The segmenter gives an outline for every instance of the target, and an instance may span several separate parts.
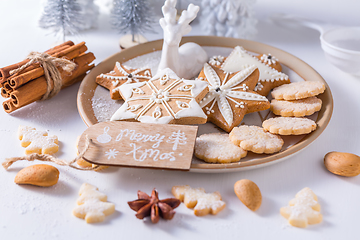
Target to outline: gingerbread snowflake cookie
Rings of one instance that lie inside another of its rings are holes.
[[[298,117],[309,116],[318,111],[321,109],[322,103],[321,99],[320,99],[316,97],[310,97],[308,98],[290,101],[273,99],[271,100],[270,109],[275,115],[279,115],[285,117],[293,117],[291,116]]]
[[[207,117],[202,110],[198,103],[208,93],[208,85],[205,81],[180,79],[171,69],[167,68],[159,72],[158,74],[148,81],[122,85],[119,89],[122,96],[125,100],[124,104],[115,112],[111,119],[112,121],[117,120],[137,121],[146,123],[179,124],[202,124],[207,121]]]
[[[289,77],[285,74],[273,68],[271,64],[269,65],[267,61],[262,60],[255,56],[247,52],[243,47],[237,46],[225,60],[221,67],[224,70],[230,72],[234,72],[242,70],[250,65],[254,65],[258,68],[260,73],[257,85],[254,91],[264,96],[267,96],[271,89],[276,87],[290,82]],[[276,59],[271,56],[273,61],[269,61],[272,63]]]
[[[239,146],[245,150],[260,154],[263,153],[269,154],[274,153],[280,151],[284,143],[283,139],[279,136],[265,131],[263,128],[257,126],[253,126],[241,125],[243,126],[236,127],[231,131],[229,135],[230,139],[234,144]]]
[[[254,65],[248,67],[239,72],[232,73],[213,67],[206,63],[203,68],[198,77],[199,80],[203,80],[209,82],[209,93],[200,101],[200,105],[203,109],[207,116],[209,121],[226,131],[229,132],[236,126],[240,124],[245,114],[268,109],[270,105],[267,98],[251,91],[255,86],[257,82],[259,72]]]
[[[317,126],[315,122],[312,120],[307,118],[289,117],[277,117],[275,118],[270,118],[266,120],[262,123],[262,125],[265,130],[275,134],[284,135],[297,135],[306,134],[311,132],[315,130]]]
[[[96,83],[108,89],[109,89],[110,93],[111,99],[117,100],[122,98],[119,91],[119,87],[123,84],[128,83],[135,83],[144,81],[148,81],[151,77],[151,71],[149,68],[129,69],[124,66],[118,62],[116,62],[114,69],[108,73],[103,73],[96,77]]]
[[[320,212],[320,206],[317,197],[314,193],[310,188],[306,187],[297,193],[294,199],[289,202],[289,206],[283,207],[280,210],[281,215],[287,219],[290,225],[297,227],[304,228],[311,224],[316,224],[322,222],[322,215]]]
[[[216,163],[227,163],[236,162],[247,155],[247,151],[243,150],[241,147],[237,146],[231,142],[228,134],[212,133],[208,134],[204,134],[196,138],[195,147],[194,153],[196,157],[205,161],[205,162]]]
[[[325,84],[321,82],[307,81],[303,81],[299,82],[295,82],[288,84],[283,85],[276,88],[271,92],[271,94],[274,99],[281,100],[295,100],[302,99],[315,96],[320,94],[324,92],[325,90]]]

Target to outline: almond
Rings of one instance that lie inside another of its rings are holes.
[[[55,185],[58,181],[59,177],[59,173],[58,169],[50,165],[43,164],[39,164],[37,165],[32,165],[23,169],[19,171],[15,178],[14,182],[17,184],[28,184],[38,186],[47,187]]]
[[[259,187],[252,181],[247,179],[244,179],[237,181],[234,186],[234,191],[237,196],[242,203],[251,210],[255,211],[261,206],[262,200],[262,196]]]
[[[342,176],[351,177],[356,176],[360,174],[360,157],[354,154],[343,152],[330,152],[325,155],[324,160],[324,164],[325,166],[331,173]]]

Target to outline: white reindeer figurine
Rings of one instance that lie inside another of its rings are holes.
[[[197,6],[190,4],[187,9],[183,11],[178,21],[176,21],[176,17],[177,11],[175,7],[177,0],[166,0],[162,9],[164,17],[159,20],[164,33],[164,39],[161,58],[158,69],[158,72],[166,68],[172,69],[179,77],[183,78],[190,79],[200,72],[204,64],[208,59],[207,54],[203,48],[197,44],[192,42],[186,43],[179,47],[182,36],[190,32],[191,30],[190,22],[195,19],[199,10],[199,6]]]

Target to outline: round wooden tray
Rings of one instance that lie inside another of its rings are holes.
[[[298,142],[294,145],[285,149],[278,153],[270,155],[263,155],[260,159],[259,157],[236,163],[223,164],[193,163],[189,171],[196,172],[229,172],[245,170],[265,166],[284,160],[303,149],[311,143],[324,131],[330,120],[333,109],[333,98],[329,87],[323,78],[310,66],[298,58],[284,51],[268,45],[248,40],[211,36],[193,36],[191,37],[184,37],[181,44],[188,42],[195,42],[202,46],[226,47],[233,48],[240,45],[251,52],[258,53],[270,53],[278,58],[281,63],[293,71],[306,81],[316,81],[323,82],[326,86],[326,91],[322,94],[318,96],[322,101],[322,107],[317,116],[316,122],[318,126],[316,130],[310,134],[306,135]],[[77,99],[78,110],[84,122],[89,126],[96,124],[97,122],[92,105],[92,98],[97,86],[95,79],[99,74],[108,72],[112,70],[116,61],[123,63],[135,57],[155,51],[161,50],[163,41],[157,40],[126,49],[111,56],[92,69],[89,74],[85,77],[80,86]]]

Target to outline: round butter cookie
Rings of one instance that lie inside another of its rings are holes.
[[[274,153],[280,151],[284,143],[283,139],[279,136],[265,131],[263,128],[257,126],[253,126],[241,125],[243,126],[233,128],[229,135],[230,139],[235,145],[239,146],[245,150],[260,154],[263,153],[269,154]]]
[[[316,123],[312,120],[307,118],[287,117],[277,117],[275,118],[270,118],[264,121],[262,125],[265,130],[269,132],[274,134],[285,135],[297,135],[306,134],[311,132],[315,130],[317,126]]]
[[[307,81],[303,81],[301,82],[294,82],[289,84],[285,84],[275,88],[273,90],[271,93],[272,97],[279,100],[295,100],[302,99],[318,95],[324,92],[325,90],[325,84],[320,82]]]
[[[194,152],[196,157],[206,162],[215,163],[227,163],[236,162],[247,155],[247,151],[238,146],[234,145],[230,140],[228,134],[212,133],[206,134],[200,136],[196,138],[195,146],[195,150]]]
[[[299,117],[308,116],[313,114],[321,109],[322,103],[321,99],[320,99],[316,97],[312,97],[308,98],[290,101],[271,99],[270,109],[275,115],[279,115],[285,117]]]

